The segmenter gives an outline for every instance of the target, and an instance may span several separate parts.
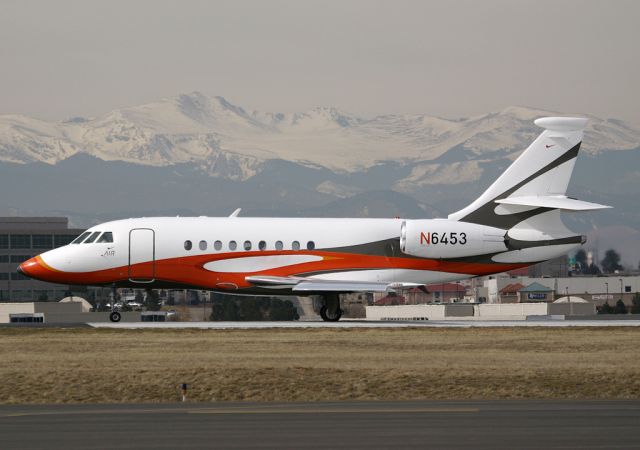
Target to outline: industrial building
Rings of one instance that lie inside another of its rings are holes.
[[[366,310],[366,319],[371,320],[381,320],[385,321],[392,320],[471,320],[475,319],[482,320],[525,320],[534,317],[558,318],[571,317],[585,317],[595,315],[596,311],[593,303],[581,301],[572,302],[560,301],[556,303],[479,304],[431,304],[384,306],[368,306]]]
[[[82,288],[46,283],[26,277],[16,271],[19,264],[32,257],[48,250],[66,245],[76,238],[84,230],[68,228],[68,218],[62,217],[0,217],[0,302],[32,301],[37,300],[45,301],[60,300],[71,292],[83,292]]]
[[[22,302],[0,303],[0,324],[21,323],[64,324],[76,324],[110,322],[109,312],[96,312],[91,310],[91,305],[85,300],[79,297],[68,297],[59,302]],[[122,322],[138,322],[143,321],[164,322],[169,317],[169,313],[162,311],[131,311],[122,313]]]

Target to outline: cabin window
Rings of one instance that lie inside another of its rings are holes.
[[[262,251],[266,250],[267,248],[267,246],[266,241],[260,241],[258,245],[259,250]]]
[[[92,233],[90,232],[84,232],[74,240],[70,243],[75,244],[80,244],[84,239]]]
[[[190,240],[186,240],[184,243],[184,249],[188,251],[192,249],[192,242]]]
[[[233,251],[235,251],[237,247],[237,245],[236,241],[233,241],[233,240],[229,242],[229,249]]]
[[[97,243],[113,243],[113,233],[111,232],[104,232],[97,241]]]
[[[251,241],[248,240],[244,242],[244,250],[246,251],[250,251],[252,247],[252,245]]]
[[[222,248],[222,242],[220,240],[216,240],[214,243],[214,248],[216,251],[220,251]]]
[[[283,242],[281,241],[276,241],[275,245],[275,249],[278,250],[283,250]]]
[[[85,244],[93,243],[101,233],[101,232],[98,231],[93,233],[84,241],[84,245]]]
[[[300,249],[300,245],[299,241],[293,241],[292,244],[292,250],[298,250]]]
[[[207,242],[205,240],[201,240],[199,243],[199,249],[203,251],[207,249]]]
[[[312,241],[308,241],[307,245],[307,249],[310,250],[314,250],[315,248],[315,243]]]

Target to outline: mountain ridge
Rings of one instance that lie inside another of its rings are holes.
[[[532,123],[535,118],[558,113],[520,106],[511,106],[498,111],[468,118],[448,119],[420,114],[386,114],[367,118],[348,113],[333,107],[316,107],[304,112],[284,113],[249,111],[218,96],[207,96],[197,91],[133,107],[117,109],[95,118],[76,117],[62,122],[49,122],[20,115],[0,115],[0,161],[24,164],[34,162],[56,164],[78,153],[86,153],[106,161],[122,161],[155,166],[167,166],[185,163],[196,164],[211,176],[243,181],[259,173],[268,160],[282,160],[344,172],[356,172],[390,161],[417,167],[407,182],[428,183],[434,173],[436,161],[452,149],[458,148],[467,154],[466,162],[460,160],[459,169],[467,181],[478,177],[477,160],[491,160],[523,150],[541,130]],[[582,150],[592,154],[610,150],[628,150],[640,147],[640,131],[617,119],[601,119],[591,115]]]

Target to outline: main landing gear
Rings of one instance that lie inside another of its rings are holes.
[[[340,308],[340,298],[338,293],[330,293],[323,296],[324,300],[324,304],[320,310],[320,315],[324,321],[331,322],[335,322],[339,321],[341,317],[343,312]]]

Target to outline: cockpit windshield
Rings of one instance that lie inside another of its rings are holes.
[[[88,231],[84,232],[73,241],[70,243],[74,244],[78,244],[82,243],[86,244],[93,243],[114,243],[113,232],[108,232],[94,231],[95,232]]]
[[[113,233],[111,232],[104,232],[97,241],[97,243],[113,243]]]
[[[95,231],[97,232],[94,232],[82,243],[85,244],[93,243],[101,233],[100,231]]]
[[[85,232],[84,232],[74,240],[70,243],[73,244],[80,244],[84,239],[92,233],[88,231],[87,231]]]

